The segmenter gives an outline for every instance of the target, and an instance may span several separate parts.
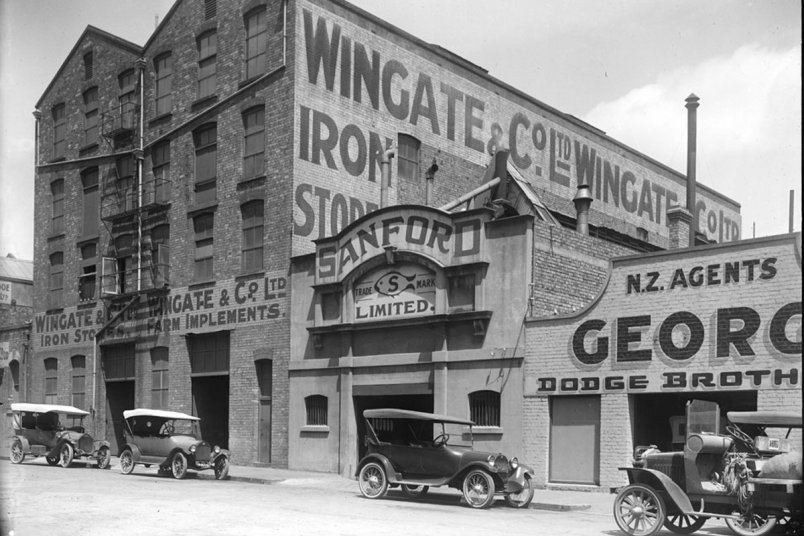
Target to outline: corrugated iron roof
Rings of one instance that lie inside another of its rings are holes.
[[[0,257],[0,279],[11,280],[15,280],[32,283],[33,279],[33,262],[31,261],[18,259],[10,257]]]

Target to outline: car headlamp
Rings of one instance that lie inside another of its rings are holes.
[[[495,456],[490,454],[487,458],[487,462],[493,467],[495,462]]]
[[[510,461],[510,465],[512,469],[517,469],[517,468],[519,465],[518,459],[515,457],[513,457]]]
[[[191,453],[195,453],[197,446],[195,445],[191,445],[189,449],[190,454]]]
[[[216,445],[213,450],[215,454],[219,453],[221,451],[220,447]]]

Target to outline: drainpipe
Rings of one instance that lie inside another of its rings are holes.
[[[139,58],[136,62],[136,66],[138,70],[139,84],[140,93],[139,104],[140,111],[139,116],[138,148],[134,152],[134,158],[136,159],[137,171],[137,235],[137,292],[142,291],[142,242],[143,238],[142,227],[142,212],[141,210],[143,198],[144,178],[143,173],[144,153],[144,74],[146,66],[146,62],[145,58]]]
[[[695,94],[690,94],[685,100],[687,104],[685,106],[688,111],[688,134],[687,171],[687,197],[686,202],[688,211],[692,213],[692,220],[689,230],[689,247],[695,246],[695,239],[696,233],[699,227],[699,216],[696,207],[696,175],[697,115],[696,111],[699,105],[699,99]]]
[[[576,229],[577,232],[583,235],[589,235],[588,218],[589,209],[593,199],[589,187],[584,184],[578,185],[578,190],[573,200],[577,212]]]
[[[434,157],[431,166],[426,170],[425,175],[426,182],[425,201],[425,206],[431,206],[433,198],[433,191],[434,175],[439,169],[435,158]]]
[[[380,208],[388,207],[388,189],[390,184],[391,166],[391,160],[395,155],[395,150],[393,144],[385,150],[381,155],[381,181],[380,204]]]
[[[40,110],[36,109],[33,111],[33,115],[35,118],[35,144],[34,148],[35,152],[34,157],[35,165],[34,163],[35,170],[39,163],[39,145],[40,123],[42,118],[42,114]]]

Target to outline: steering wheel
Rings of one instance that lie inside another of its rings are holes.
[[[164,435],[172,435],[174,432],[174,427],[172,423],[165,423],[162,428],[162,431]]]
[[[434,448],[435,447],[440,447],[446,444],[449,438],[449,434],[439,434],[433,441]]]
[[[737,427],[733,425],[727,425],[726,428],[727,432],[742,443],[753,451],[755,451],[755,447],[753,439],[750,437]]]

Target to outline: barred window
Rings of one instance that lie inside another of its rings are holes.
[[[420,141],[411,136],[403,134],[399,134],[398,139],[398,179],[410,179],[414,180],[418,179],[418,175],[420,155]]]
[[[65,139],[66,131],[66,111],[65,104],[61,103],[53,107],[51,113],[52,113],[54,128],[54,149],[53,158],[60,158],[65,156],[66,143]]]
[[[76,355],[71,358],[72,372],[72,405],[80,409],[86,409],[86,357],[82,355]]]
[[[172,112],[172,85],[173,63],[172,57],[170,53],[166,53],[154,59],[156,76],[156,115],[158,116]]]
[[[85,91],[83,94],[85,121],[84,128],[84,145],[92,144],[97,142],[99,129],[98,93],[98,88],[94,87]]]
[[[243,114],[244,132],[244,155],[243,176],[247,178],[259,176],[264,174],[264,162],[265,140],[264,131],[265,127],[264,122],[264,109],[262,107],[249,110]]]
[[[64,179],[57,179],[51,183],[52,207],[51,234],[59,234],[64,232]]]
[[[326,396],[320,395],[313,395],[305,397],[306,417],[306,424],[310,426],[326,426],[328,423],[328,401]]]
[[[165,409],[169,407],[169,402],[168,398],[169,388],[168,347],[157,347],[151,350],[152,370],[152,397],[151,404],[154,409]]]
[[[198,97],[202,98],[214,95],[216,91],[216,64],[217,42],[217,34],[213,29],[199,37],[197,43],[199,55],[198,88]]]
[[[58,379],[58,362],[57,358],[46,358],[44,361],[44,367],[45,371],[44,378],[45,385],[44,386],[44,403],[49,404],[58,404],[58,387],[57,383]]]
[[[266,12],[264,8],[259,8],[245,17],[246,37],[246,80],[254,78],[266,72],[267,40],[267,23]]]
[[[263,247],[264,225],[264,203],[260,200],[256,200],[242,205],[243,232],[242,253],[242,268],[243,272],[249,272],[263,268]]]
[[[207,213],[195,217],[193,221],[195,236],[195,253],[194,276],[194,281],[204,281],[212,279],[213,275],[213,236],[214,218],[213,214]]]
[[[469,394],[470,418],[477,426],[483,426],[500,427],[500,393],[487,390],[473,392]]]

